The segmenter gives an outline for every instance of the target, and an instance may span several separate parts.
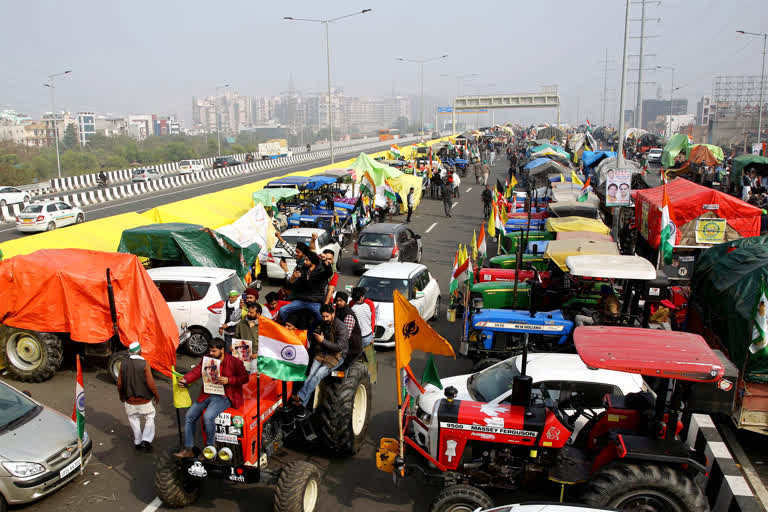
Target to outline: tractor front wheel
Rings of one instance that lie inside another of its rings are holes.
[[[330,451],[336,455],[348,456],[357,453],[365,439],[372,412],[372,390],[370,377],[367,366],[360,359],[346,369],[344,378],[326,378],[323,384],[322,400],[315,415],[317,419],[318,433],[323,443]]]
[[[430,512],[472,512],[479,509],[487,509],[493,507],[493,503],[490,497],[478,488],[468,485],[461,484],[447,487],[440,492],[433,502],[430,508]]]
[[[158,458],[156,462],[154,483],[157,495],[165,506],[172,508],[180,508],[193,504],[199,498],[200,483],[191,478],[187,478],[182,471],[178,460],[173,454],[167,454]]]
[[[681,471],[667,465],[618,463],[607,466],[596,473],[586,485],[586,489],[582,498],[584,502],[589,505],[620,510],[641,510],[645,512],[709,512],[709,505],[702,491],[692,479]]]
[[[296,461],[282,469],[277,483],[273,509],[274,512],[314,512],[317,508],[321,477],[320,470],[313,464],[302,461]]]

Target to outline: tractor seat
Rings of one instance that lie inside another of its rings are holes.
[[[544,403],[546,408],[552,411],[558,421],[569,430],[572,432],[574,430],[574,426],[572,422],[562,411],[558,405],[553,399],[549,398],[545,398]]]

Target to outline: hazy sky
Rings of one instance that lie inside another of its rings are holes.
[[[48,74],[72,68],[73,73],[57,82],[57,109],[103,113],[176,113],[189,123],[191,96],[212,94],[216,86],[228,83],[242,95],[276,95],[287,88],[291,74],[296,88],[305,91],[324,91],[326,76],[325,48],[322,24],[283,21],[283,17],[331,18],[368,8],[374,11],[330,25],[333,86],[342,87],[347,95],[378,96],[418,93],[417,65],[397,62],[396,57],[423,59],[448,53],[448,59],[426,65],[425,94],[433,96],[454,96],[458,80],[440,75],[479,74],[464,83],[464,93],[536,92],[543,85],[560,85],[563,121],[589,118],[600,121],[603,59],[607,47],[610,64],[608,118],[617,120],[624,14],[624,1],[595,0],[535,2],[514,0],[477,2],[457,1],[295,1],[291,2],[134,0],[130,1],[3,1],[0,7],[3,22],[0,44],[4,50],[0,77],[0,108],[15,108],[35,116],[50,109],[48,90],[41,86]],[[689,112],[695,112],[695,100],[711,91],[712,78],[718,74],[760,74],[762,39],[737,34],[735,30],[768,31],[768,3],[764,0],[664,0],[660,6],[648,6],[646,16],[663,20],[648,22],[646,34],[659,36],[646,41],[646,67],[674,66],[676,94],[689,98]],[[652,71],[643,80],[658,82],[644,87],[646,98],[655,97],[658,85],[668,97],[670,71]],[[526,120],[553,119],[552,111],[520,110],[497,116]],[[628,90],[627,109],[635,106],[635,87]],[[631,22],[631,36],[639,35],[639,22]],[[637,53],[638,39],[630,40],[630,53]],[[633,4],[632,18],[639,18],[640,6]],[[637,68],[637,59],[632,57],[629,68]],[[630,72],[628,80],[636,80],[636,72]]]

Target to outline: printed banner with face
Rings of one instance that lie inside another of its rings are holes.
[[[250,371],[252,355],[252,340],[247,340],[232,338],[232,351],[233,356],[242,361],[246,369]]]
[[[632,174],[631,170],[617,169],[612,169],[607,172],[606,181],[606,192],[605,194],[607,207],[620,206],[630,206],[631,202],[631,180]]]
[[[203,359],[203,367],[202,371],[203,379],[203,391],[209,394],[224,395],[224,385],[217,382],[221,375],[220,371],[221,361],[211,357],[205,356]]]

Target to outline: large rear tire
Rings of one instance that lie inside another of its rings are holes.
[[[490,497],[481,490],[469,485],[453,485],[442,490],[435,499],[430,506],[430,512],[471,512],[478,509],[487,509],[493,507],[493,503]]]
[[[313,416],[316,420],[318,433],[322,442],[334,455],[349,456],[357,453],[365,439],[372,412],[372,393],[370,377],[367,367],[362,361],[358,360],[347,369],[343,378],[327,378],[323,383],[322,398],[317,411]]]
[[[61,366],[63,359],[63,350],[61,338],[53,334],[10,327],[0,327],[0,357],[6,364],[8,372],[14,379],[27,382],[41,382],[51,378]]]
[[[612,508],[620,510],[642,510],[646,512],[706,512],[710,510],[707,500],[702,491],[692,479],[681,471],[665,465],[647,464],[618,463],[609,465],[597,472],[588,482],[582,498],[585,503],[592,506]]]
[[[302,461],[296,461],[283,468],[277,483],[273,509],[274,512],[314,512],[317,508],[317,504],[319,500],[319,494],[321,475],[319,468],[313,464]]]
[[[121,368],[122,364],[130,357],[130,353],[126,350],[121,350],[112,353],[109,358],[107,364],[107,368],[110,375],[115,383],[117,383]]]
[[[179,465],[178,460],[171,454],[167,454],[160,457],[156,460],[155,475],[154,481],[156,493],[164,505],[170,508],[178,508],[187,506],[193,504],[199,498],[200,483],[190,478],[185,478]]]

